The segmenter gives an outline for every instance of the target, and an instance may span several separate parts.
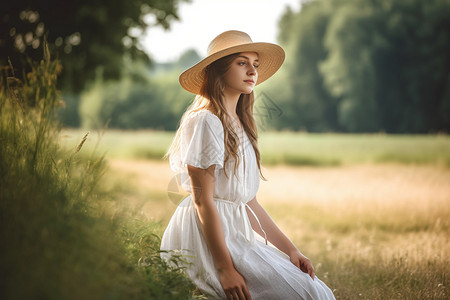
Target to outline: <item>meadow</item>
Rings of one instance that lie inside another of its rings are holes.
[[[424,135],[357,134],[336,134],[332,133],[318,134],[291,132],[285,132],[261,131],[259,139],[259,144],[264,165],[276,165],[280,164],[304,166],[337,166],[353,164],[372,163],[425,164],[450,167],[450,139],[447,134]],[[135,131],[108,130],[91,132],[90,137],[84,146],[91,150],[95,149],[100,153],[105,153],[110,158],[151,159],[161,159],[170,145],[175,132],[145,130]],[[61,136],[61,143],[69,147],[77,142],[88,131],[77,129],[65,129]]]
[[[391,135],[383,134],[363,135],[284,133],[262,132],[260,140],[266,181],[262,181],[257,197],[273,218],[304,254],[314,262],[317,275],[330,286],[338,299],[448,299],[450,291],[450,258],[447,253],[450,247],[450,140],[447,135]],[[176,207],[175,192],[181,199],[185,194],[168,183],[173,183],[174,175],[167,162],[161,159],[174,133],[153,131],[126,132],[109,130],[102,134],[99,144],[95,137],[86,142],[86,147],[105,153],[110,168],[106,175],[108,184],[119,187],[124,201],[145,219],[155,225],[155,234],[161,235]],[[64,130],[60,142],[67,145],[80,138],[85,132],[81,130]]]
[[[108,130],[87,135],[84,130],[62,130],[55,118],[55,110],[63,104],[55,84],[62,65],[52,60],[47,47],[42,61],[30,64],[31,69],[22,80],[15,78],[12,66],[2,68],[0,74],[0,251],[0,299],[203,299],[182,271],[182,257],[175,256],[169,265],[160,259],[159,246],[161,236],[179,200],[186,195],[176,184],[175,175],[161,158],[169,145],[174,132],[143,131],[129,132]],[[372,135],[313,134],[286,132],[262,132],[260,139],[264,174],[268,180],[261,183],[258,199],[302,252],[311,258],[318,274],[334,291],[337,299],[448,299],[450,283],[449,273],[450,189],[450,140],[447,135]]]

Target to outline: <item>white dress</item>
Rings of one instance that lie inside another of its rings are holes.
[[[228,178],[224,172],[224,130],[220,119],[208,110],[203,110],[192,114],[186,119],[182,130],[180,151],[170,157],[171,168],[176,172],[180,172],[183,189],[192,194],[191,188],[186,166],[190,165],[205,169],[215,164],[215,182],[214,199],[222,224],[226,243],[237,271],[245,278],[249,291],[253,299],[334,299],[333,292],[318,278],[312,279],[308,274],[303,272],[290,262],[288,256],[272,246],[257,240],[250,224],[246,210],[246,203],[254,198],[259,186],[259,171],[254,150],[246,134],[242,131],[243,139],[239,147],[240,162],[236,177],[233,173],[234,160],[230,159],[226,164]],[[187,261],[187,274],[202,292],[208,295],[209,299],[226,299],[213,260],[201,231],[197,213],[191,196],[188,196],[179,204],[166,229],[162,239],[161,250],[168,251],[161,254],[164,259],[169,259],[171,251],[184,254]]]

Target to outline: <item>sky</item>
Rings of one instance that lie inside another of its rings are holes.
[[[160,27],[151,27],[142,36],[140,40],[145,51],[155,60],[159,62],[166,62],[178,59],[181,54],[188,49],[195,48],[202,58],[206,56],[206,50],[210,41],[219,34],[228,30],[240,30],[248,33],[254,42],[269,42],[276,43],[276,38],[278,31],[278,21],[288,5],[296,12],[300,7],[300,0],[192,0],[190,3],[182,2],[179,6],[180,21],[172,21],[170,30],[166,31]]]

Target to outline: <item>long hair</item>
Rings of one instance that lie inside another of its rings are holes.
[[[207,109],[217,116],[223,124],[224,130],[224,138],[225,152],[224,167],[231,156],[235,159],[234,166],[234,174],[236,174],[237,167],[239,163],[238,149],[239,143],[239,138],[232,125],[233,120],[226,111],[224,103],[224,96],[223,92],[225,87],[224,75],[229,69],[232,62],[239,56],[239,52],[224,57],[210,64],[205,71],[205,79],[201,88],[200,94],[196,96],[193,102],[187,109],[180,120],[180,124],[173,141],[165,157],[169,156],[173,153],[179,151],[181,140],[181,133],[184,124],[184,120],[191,114],[198,111]],[[256,123],[253,115],[254,95],[253,91],[249,94],[241,94],[238,101],[236,110],[237,114],[250,141],[254,150],[261,178],[265,180],[261,170],[260,155],[257,142],[258,136]],[[226,176],[227,175],[225,166],[224,171]]]

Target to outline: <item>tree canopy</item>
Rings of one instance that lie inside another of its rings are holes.
[[[288,9],[280,22],[280,41],[285,47],[288,53],[285,79],[289,77],[288,99],[282,99],[287,114],[295,112],[296,118],[288,115],[284,123],[277,124],[278,128],[303,129],[311,131],[375,132],[382,131],[400,133],[410,132],[421,133],[450,130],[450,0],[407,0],[403,1],[391,0],[318,0],[304,3],[301,10],[295,13]]]
[[[149,60],[147,56],[138,43],[138,37],[145,31],[148,26],[162,26],[169,29],[169,23],[178,18],[177,11],[179,2],[189,0],[112,0],[107,2],[98,0],[78,0],[68,1],[46,0],[16,0],[2,6],[0,13],[0,63],[6,65],[8,56],[16,68],[23,65],[25,56],[37,61],[42,55],[42,47],[44,35],[52,48],[56,50],[63,65],[62,86],[65,90],[81,91],[85,83],[94,79],[96,67],[102,66],[105,78],[120,78],[125,53],[133,59]]]

